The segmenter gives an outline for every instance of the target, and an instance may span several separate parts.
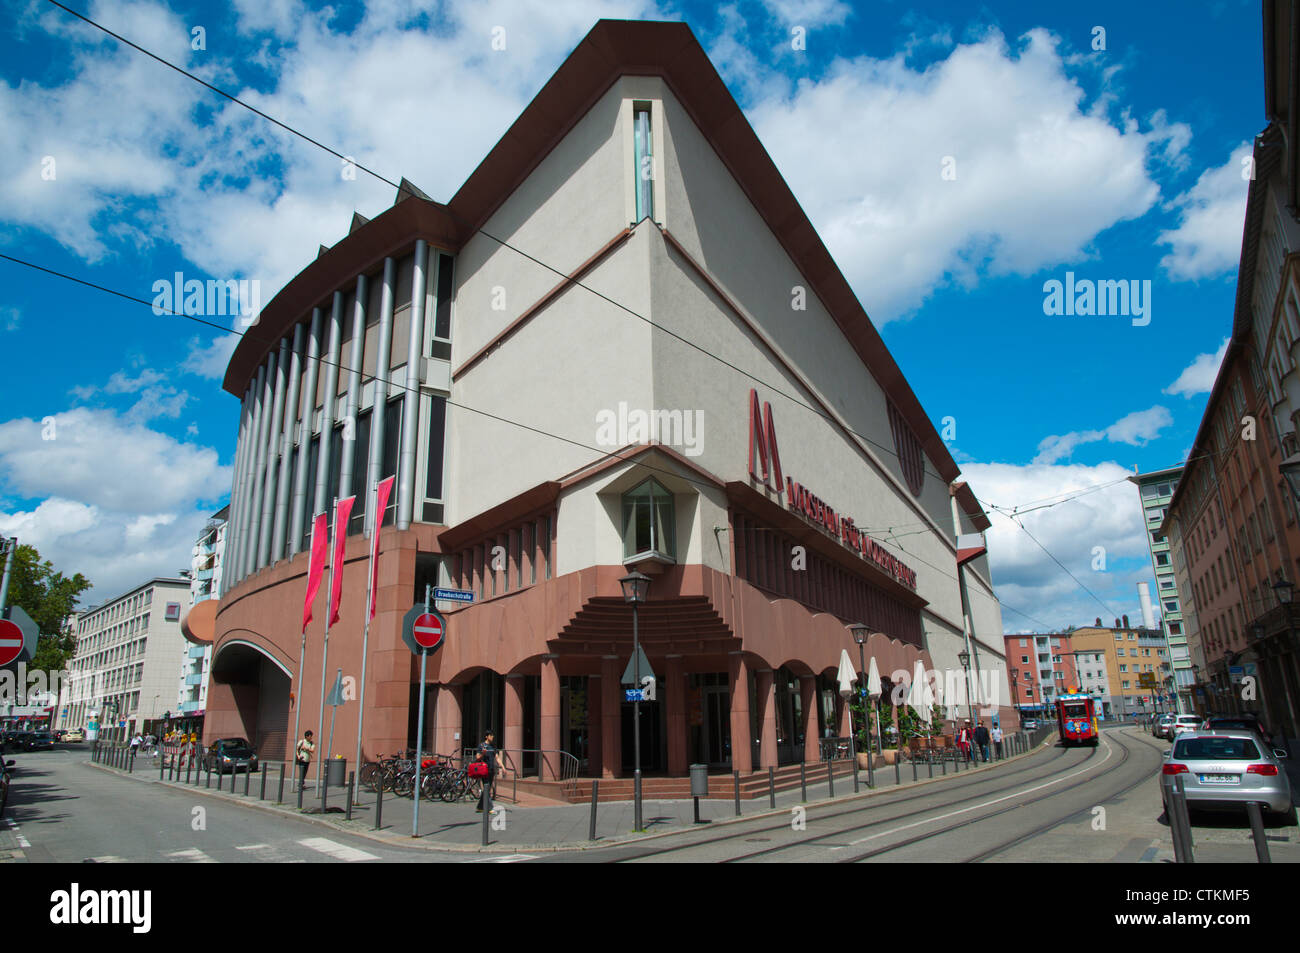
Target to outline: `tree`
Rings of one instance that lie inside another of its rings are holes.
[[[33,620],[41,633],[34,658],[28,664],[28,670],[61,671],[75,652],[76,634],[66,622],[74,610],[80,594],[91,587],[91,582],[79,573],[69,578],[56,570],[51,562],[42,560],[38,551],[30,545],[19,545],[15,554],[8,598],[9,604],[20,606]]]

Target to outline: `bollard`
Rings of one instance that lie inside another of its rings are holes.
[[[160,770],[159,779],[160,781],[164,780],[164,775],[166,770],[167,764],[165,756],[160,758],[159,767],[160,765]]]
[[[261,766],[260,791],[259,800],[264,801],[266,794],[267,766],[266,762],[263,762]]]
[[[136,755],[136,748],[131,748],[129,755],[128,773],[133,775],[134,762]]]
[[[383,786],[382,779],[377,779],[376,790],[376,801],[375,830],[379,830],[381,826],[382,810]]]
[[[481,826],[481,846],[489,846],[490,812],[486,806],[488,802],[490,782],[488,778],[483,779],[482,791],[480,801],[480,807],[482,819]]]
[[[284,762],[280,762],[279,769],[278,785],[276,803],[279,804],[283,803],[283,791],[285,775],[285,767]]]
[[[874,789],[874,756],[871,749],[870,744],[868,744],[867,753],[867,763],[868,777],[867,784],[869,789]]]
[[[297,802],[297,808],[300,812],[303,808],[303,803],[305,788],[305,778],[300,777],[297,783],[298,787],[297,791],[298,795]]]
[[[859,794],[859,774],[856,753],[853,758],[852,766],[854,793]]]
[[[205,789],[210,789],[211,785],[211,764],[205,764]]]
[[[251,768],[246,767],[245,776],[244,796],[248,797],[250,792],[251,772]]]
[[[741,816],[740,793],[740,775],[739,771],[733,771],[734,793],[734,807],[736,816]]]
[[[929,746],[928,769],[928,774],[930,779],[933,779],[933,774],[934,752],[932,742]]]
[[[325,814],[327,810],[328,778],[328,764],[325,764],[321,772],[321,800],[320,813]]]
[[[834,798],[833,763],[833,761],[829,760],[827,761],[828,777],[829,798]]]
[[[353,792],[355,777],[355,770],[349,773],[348,782],[348,788],[346,804],[346,818],[349,822],[352,818],[353,800]]]
[[[901,769],[899,761],[899,756],[901,752],[901,749],[895,749],[894,768],[895,766],[895,780],[897,786],[901,786]]]
[[[599,779],[593,779],[592,786],[589,826],[589,840],[593,841],[596,840],[597,817],[598,803],[598,791]],[[698,798],[695,798],[695,811],[696,823],[699,819],[699,809]]]
[[[193,767],[193,757],[186,760],[186,784],[190,783],[191,768]],[[194,783],[197,784],[197,775]]]
[[[1262,818],[1261,803],[1252,801],[1246,805],[1251,827],[1258,863],[1271,863],[1271,859]]]
[[[1192,836],[1189,814],[1183,780],[1181,776],[1176,775],[1174,784],[1175,790],[1173,799],[1173,807],[1177,814],[1183,845],[1183,863],[1194,863],[1194,844]]]
[[[913,778],[914,784],[918,779],[918,770],[916,761],[914,755],[911,759]]]
[[[800,769],[801,793],[801,801],[806,803],[807,797],[806,762],[800,762]]]
[[[775,809],[776,805],[775,778],[775,768],[769,765],[768,770],[769,794],[769,805],[770,809]]]
[[[237,778],[237,769],[232,763],[231,782],[231,787],[230,792],[232,795],[236,793],[235,789]]]

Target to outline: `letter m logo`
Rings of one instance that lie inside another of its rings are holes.
[[[784,493],[784,481],[770,403],[764,402],[761,413],[756,389],[751,388],[749,398],[749,473],[752,479],[770,487],[774,478],[774,488],[778,494]]]

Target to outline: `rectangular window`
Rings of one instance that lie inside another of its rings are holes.
[[[450,335],[450,326],[453,284],[453,256],[438,253],[437,260],[436,305],[433,326],[433,339],[430,349],[430,357],[449,361],[451,348]]]
[[[649,103],[635,103],[633,107],[634,135],[634,180],[636,184],[636,222],[653,216],[653,156],[651,136],[651,111]]]
[[[347,532],[347,536],[363,532],[366,510],[369,505],[368,478],[368,457],[370,442],[371,420],[371,411],[366,411],[357,415],[353,444],[353,458],[351,484],[346,494],[355,497]]]
[[[552,576],[551,549],[551,518],[548,516],[541,519],[541,541],[542,551],[545,569],[545,578],[549,580]]]
[[[434,394],[429,396],[428,413],[428,426],[425,437],[426,467],[424,494],[425,498],[423,518],[425,522],[441,523],[443,519],[443,497],[445,450],[446,397]]]
[[[385,431],[383,457],[380,474],[381,481],[397,473],[404,408],[404,400],[400,397],[389,401],[385,409],[384,425]],[[396,482],[391,493],[380,525],[392,525],[396,522],[397,501]]]

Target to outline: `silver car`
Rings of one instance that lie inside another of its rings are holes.
[[[1269,814],[1285,816],[1292,810],[1291,787],[1282,761],[1286,756],[1282,750],[1269,751],[1253,732],[1242,730],[1187,732],[1177,735],[1162,764],[1161,793],[1167,812],[1169,796],[1173,790],[1175,777],[1182,776],[1189,809],[1244,809],[1247,802],[1258,801]]]

